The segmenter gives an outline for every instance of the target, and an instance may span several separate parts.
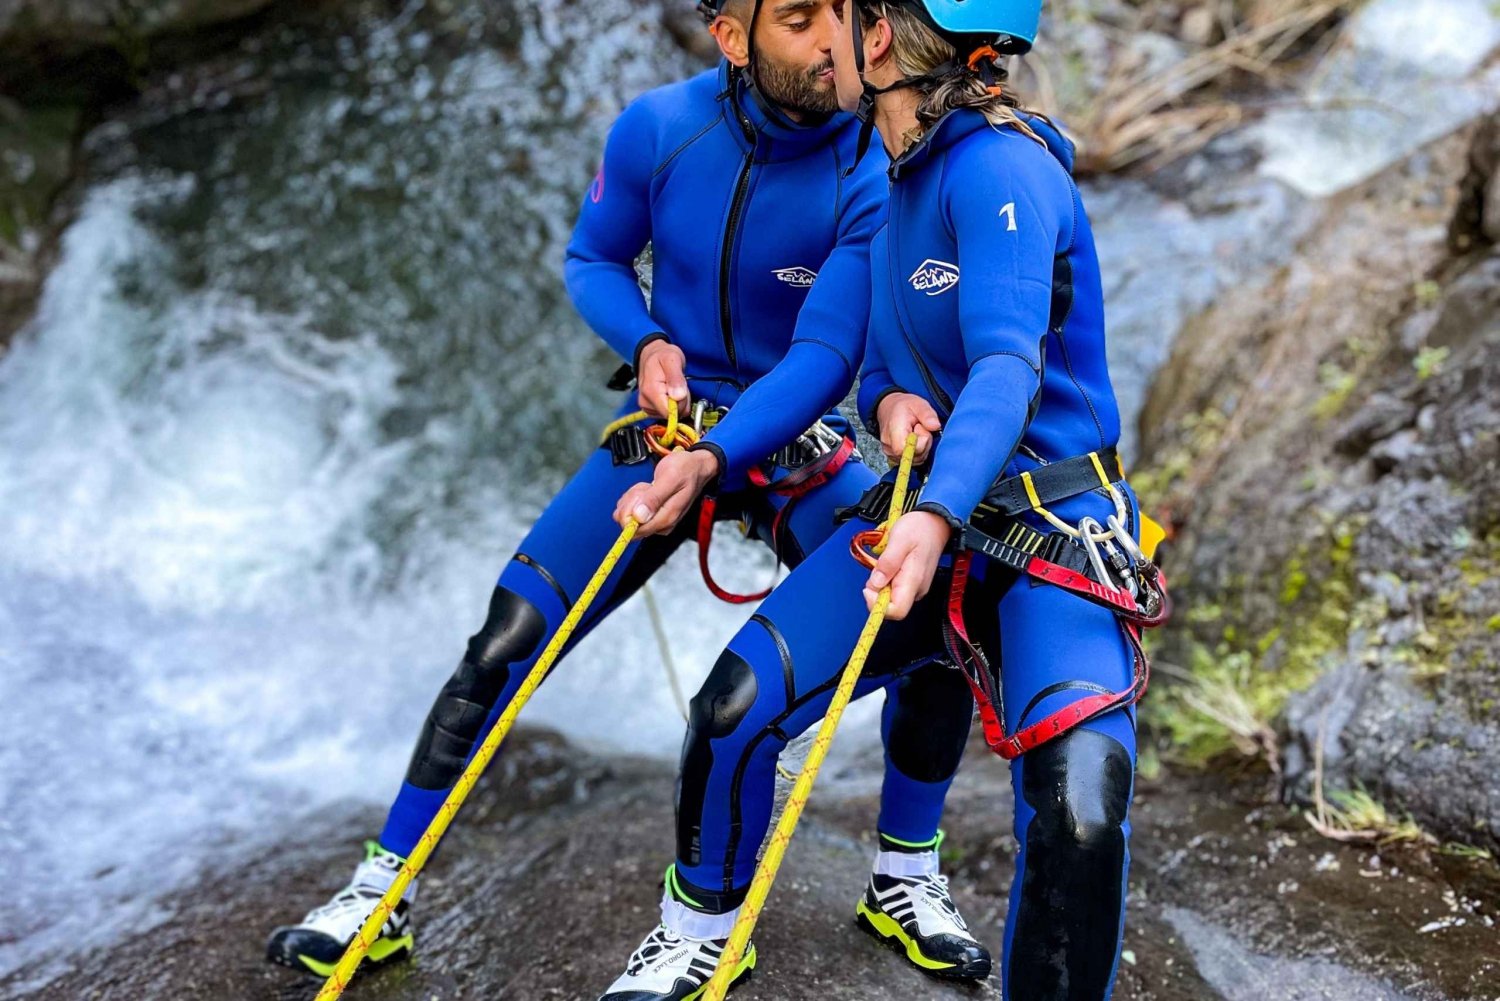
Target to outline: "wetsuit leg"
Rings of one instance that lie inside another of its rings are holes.
[[[869,573],[848,554],[851,535],[872,526],[857,519],[840,528],[780,585],[730,643],[692,703],[689,729],[684,746],[677,804],[678,848],[677,875],[684,891],[707,910],[721,912],[738,905],[753,875],[756,853],[769,826],[774,796],[776,759],[788,742],[821,719],[867,615],[861,588]],[[860,697],[931,661],[938,636],[935,603],[928,600],[920,613],[884,628],[854,697]],[[928,837],[936,834],[935,811]]]
[[[927,848],[935,844],[947,793],[959,768],[972,724],[974,704],[972,694],[962,674],[941,660],[908,672],[887,687],[882,718],[882,734],[885,750],[885,774],[877,829],[885,842],[906,849]],[[933,646],[939,635],[935,630],[927,642]]]
[[[1133,710],[1120,710],[1091,722],[1022,756],[1012,763],[1016,837],[1020,845],[1004,945],[1004,994],[1010,1001],[1105,1001],[1111,996],[1123,930],[1128,862],[1129,821],[1136,744]],[[1008,588],[999,604],[1001,677],[1008,731],[1030,724],[1076,699],[1104,689],[1117,691],[1129,685],[1134,656],[1111,612],[1055,588],[1022,579]]]
[[[486,734],[515,695],[536,660],[618,535],[619,529],[611,517],[616,499],[632,485],[650,479],[653,465],[615,466],[607,450],[597,450],[542,514],[502,574],[493,593],[485,623],[471,639],[459,665],[434,702],[417,743],[403,785],[389,813],[379,841],[388,851],[408,855]],[[686,537],[681,531],[631,545],[570,642],[569,649],[638,588]]]
[[[886,689],[882,723],[885,769],[878,830],[886,839],[902,845],[926,845],[935,840],[947,791],[959,766],[973,716],[973,698],[960,672],[935,665],[910,673]],[[812,553],[836,530],[835,511],[854,504],[877,482],[877,474],[862,463],[851,462],[829,483],[793,502],[789,515],[784,517],[784,531],[778,533],[783,560],[795,568],[802,553]]]

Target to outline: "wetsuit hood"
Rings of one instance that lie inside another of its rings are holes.
[[[960,108],[949,112],[927,131],[922,138],[892,162],[890,174],[893,180],[906,173],[918,170],[929,158],[950,148],[977,131],[993,127],[980,111],[969,108]],[[1074,164],[1074,146],[1049,119],[1039,115],[1023,114],[1019,115],[1045,143],[1048,149],[1071,176]]]

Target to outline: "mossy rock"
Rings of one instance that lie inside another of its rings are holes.
[[[53,199],[70,176],[73,160],[73,146],[83,110],[76,105],[57,105],[25,109],[0,97],[0,245],[25,252],[28,232],[33,233],[45,224]]]

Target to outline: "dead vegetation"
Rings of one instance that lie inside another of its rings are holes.
[[[1384,845],[1401,843],[1437,846],[1438,840],[1425,831],[1408,815],[1397,816],[1362,787],[1324,793],[1324,746],[1326,737],[1327,715],[1326,710],[1320,721],[1314,753],[1314,777],[1313,812],[1305,815],[1310,826],[1321,836],[1340,842]]]
[[[1081,108],[1070,109],[1069,129],[1078,146],[1078,173],[1105,173],[1135,166],[1156,169],[1199,150],[1216,137],[1244,123],[1254,112],[1241,95],[1229,92],[1232,82],[1276,81],[1289,58],[1355,6],[1360,0],[1322,0],[1313,4],[1282,0],[1216,0],[1190,8],[1175,25],[1164,25],[1188,51],[1187,56],[1163,67],[1146,55],[1137,43],[1143,28],[1160,15],[1152,4],[1139,9],[1140,23],[1107,27],[1109,42],[1102,85]],[[1055,68],[1044,59],[1027,60],[1025,67],[1042,108],[1060,107]]]

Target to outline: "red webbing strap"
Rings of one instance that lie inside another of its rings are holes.
[[[1129,593],[1108,588],[1081,573],[1074,571],[1056,563],[1049,562],[1038,557],[1033,557],[1023,570],[1030,576],[1056,586],[1107,607],[1119,614],[1125,615],[1133,619],[1140,614],[1134,599]]]
[[[744,604],[763,599],[771,593],[771,587],[754,594],[743,595],[729,592],[714,581],[709,566],[709,554],[715,517],[716,501],[714,497],[706,496],[701,499],[697,532],[700,572],[705,584],[713,595],[721,600],[733,604]]]
[[[1079,596],[1107,608],[1126,621],[1142,628],[1153,628],[1166,622],[1171,612],[1171,603],[1165,576],[1156,570],[1151,584],[1160,594],[1160,607],[1155,615],[1147,616],[1129,593],[1105,586],[1083,573],[1032,554],[1034,547],[1023,549],[970,526],[965,528],[961,541],[966,551],[980,552],[1001,565]]]
[[[962,608],[972,557],[972,552],[963,551],[954,556],[948,606],[948,615],[944,631],[948,648],[969,685],[979,710],[986,743],[994,749],[1004,742],[1004,727],[996,707],[1003,702],[993,689],[994,677],[982,652],[969,638]]]
[[[1132,627],[1122,624],[1121,628],[1130,640],[1134,655],[1133,679],[1130,687],[1120,692],[1094,694],[1071,703],[1034,724],[1019,731],[994,749],[1006,760],[1010,760],[1072,730],[1083,723],[1119,708],[1135,704],[1145,693],[1149,671],[1149,666]]]
[[[1077,700],[1009,737],[1005,736],[1003,723],[995,707],[1003,704],[982,653],[969,637],[964,619],[963,602],[973,552],[963,551],[954,558],[946,628],[950,641],[949,646],[969,684],[979,707],[986,743],[1005,760],[1011,760],[1107,712],[1138,702],[1145,692],[1149,679],[1149,664],[1140,643],[1138,626],[1122,619],[1120,626],[1132,648],[1134,664],[1131,686],[1119,692],[1094,694]],[[1111,594],[1091,580],[1056,564],[1033,559],[1043,569],[1049,571],[1048,575],[1026,572],[1087,598],[1097,600]],[[1109,606],[1119,606],[1121,602],[1109,600]],[[1130,600],[1130,611],[1135,614],[1134,602]]]
[[[846,435],[837,449],[813,463],[773,482],[760,467],[755,467],[749,470],[747,477],[754,486],[780,494],[797,497],[821,486],[833,478],[843,467],[855,451],[855,441]]]
[[[755,486],[788,498],[790,503],[829,482],[847,463],[856,448],[853,439],[846,436],[839,447],[820,460],[773,483],[757,468],[750,471],[749,478]],[[754,594],[742,595],[727,591],[714,580],[709,567],[709,557],[716,506],[715,498],[706,496],[701,500],[697,530],[700,572],[706,586],[715,597],[732,604],[745,604],[763,599],[771,593],[771,587]],[[772,527],[772,537],[775,541],[782,514],[788,509],[785,505],[778,513]]]

